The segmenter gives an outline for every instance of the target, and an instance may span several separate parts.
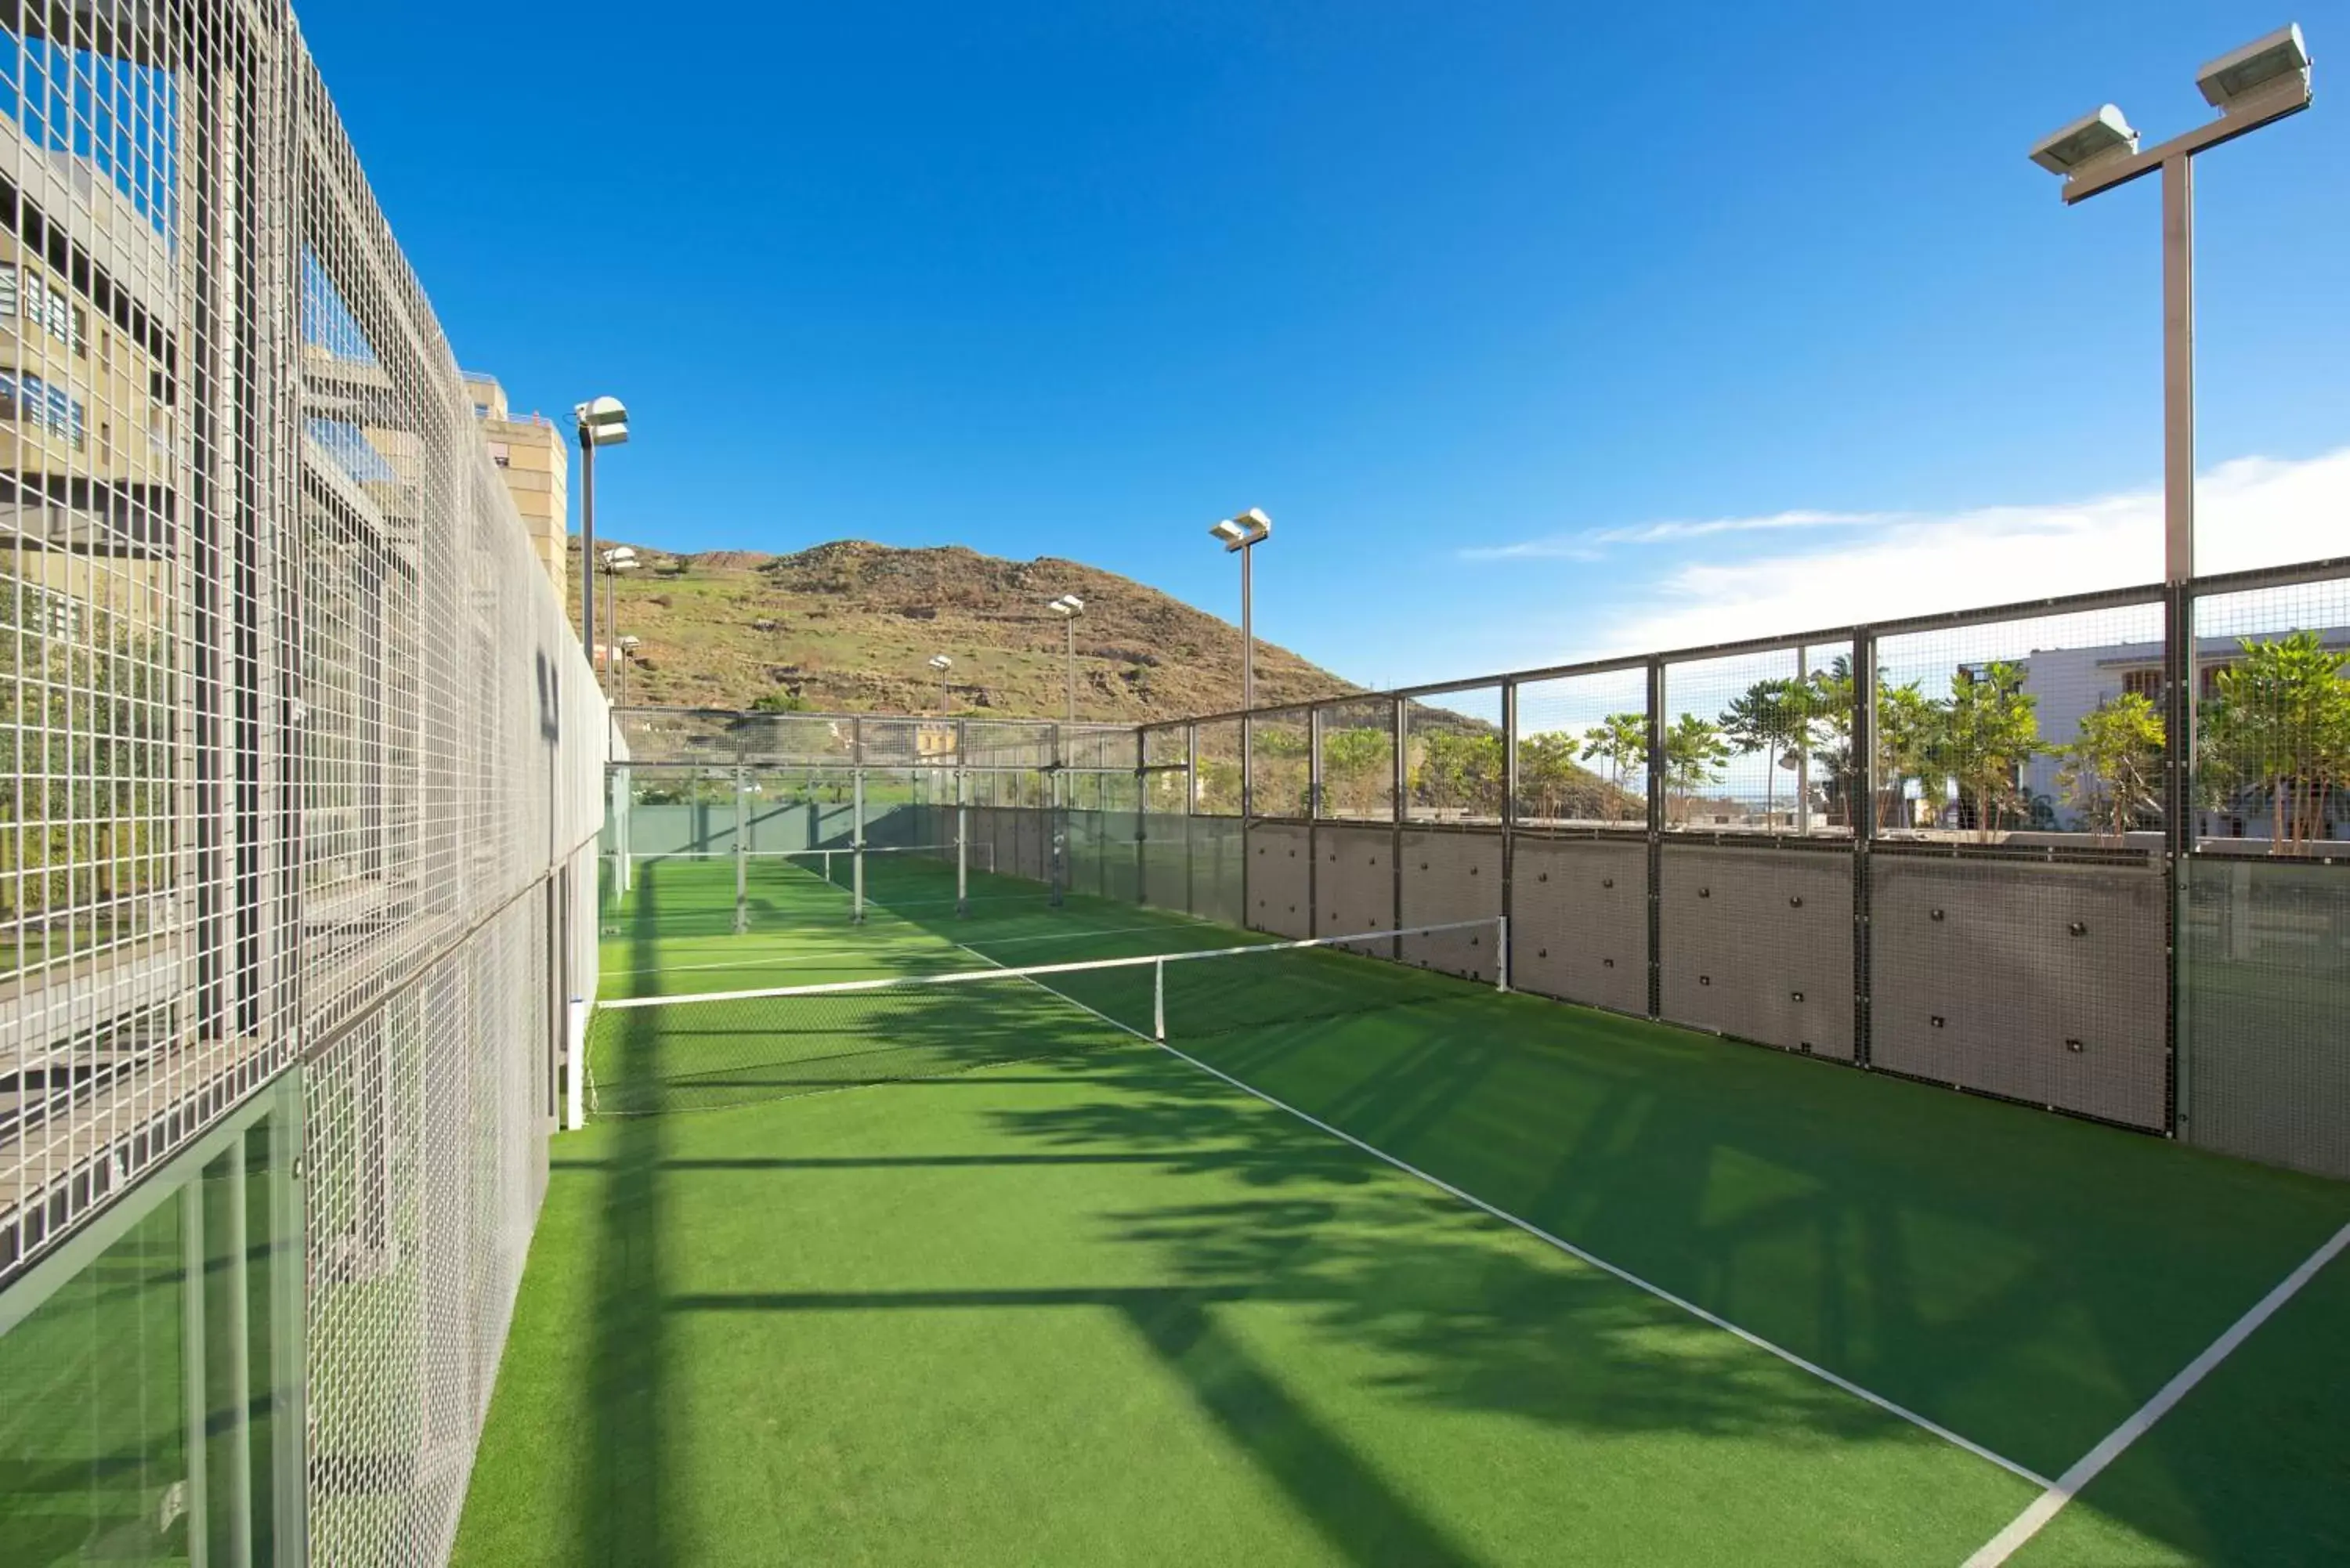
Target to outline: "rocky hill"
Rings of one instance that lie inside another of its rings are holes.
[[[1054,556],[1019,563],[954,546],[908,550],[843,540],[781,556],[733,549],[677,556],[638,545],[645,567],[618,579],[617,632],[640,639],[627,678],[630,703],[741,708],[790,705],[818,711],[939,712],[941,691],[927,660],[941,652],[954,660],[946,695],[949,711],[1002,717],[1057,717],[1066,711],[1064,628],[1045,601],[1073,592],[1087,604],[1076,628],[1078,718],[1131,722],[1233,709],[1240,705],[1240,638],[1236,628],[1133,580]],[[1260,702],[1275,703],[1344,693],[1357,688],[1261,639],[1256,662]],[[608,581],[598,578],[598,615],[602,638]]]

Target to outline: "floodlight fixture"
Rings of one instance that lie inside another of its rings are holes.
[[[1074,618],[1084,614],[1085,601],[1075,594],[1066,594],[1048,602],[1048,607],[1066,618]]]
[[[583,446],[598,447],[622,444],[629,439],[628,415],[624,406],[617,398],[599,396],[575,407],[575,415]]]
[[[941,654],[932,656],[928,661],[929,667],[942,673],[951,669],[953,662],[950,657]]]
[[[1252,507],[1229,519],[1211,524],[1210,534],[1224,543],[1227,552],[1243,550],[1269,536],[1272,530],[1272,521],[1261,508]]]
[[[2305,101],[2309,91],[2311,61],[2298,25],[2289,25],[2230,52],[2206,65],[2197,74],[2197,84],[2206,101],[2226,115],[2256,110],[2275,99],[2298,95]]]
[[[2107,103],[2094,112],[2063,127],[2033,146],[2029,155],[2033,161],[2051,172],[2069,178],[2130,156],[2137,151],[2139,137],[2115,104]]]

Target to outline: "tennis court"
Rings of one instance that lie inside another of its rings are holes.
[[[2350,1220],[2350,1189],[2134,1135],[1531,997],[1332,946],[932,984],[914,978],[1214,950],[1271,940],[974,872],[959,919],[951,866],[908,855],[868,866],[861,925],[837,877],[772,876],[760,927],[710,932],[680,912],[732,909],[734,871],[714,865],[651,866],[607,913],[606,1000],[728,993],[716,1001],[599,1011],[591,1044],[598,1119],[556,1144],[553,1175],[457,1544],[463,1563],[2296,1563],[2350,1557],[2348,1264],[2328,1262]],[[2170,1387],[2177,1401],[2027,1539],[2009,1527]],[[1474,971],[1474,933],[1445,931],[1416,950]],[[747,999],[732,992],[809,985],[858,988]]]

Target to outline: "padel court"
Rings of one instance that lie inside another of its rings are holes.
[[[911,854],[863,866],[861,923],[837,871],[819,864],[767,867],[745,931],[732,861],[651,865],[606,912],[603,999],[590,1033],[592,1124],[555,1142],[552,1175],[463,1517],[457,1560],[498,1568],[546,1563],[2282,1563],[2350,1560],[2349,1189],[2121,1131],[1503,990],[1471,929],[1191,959],[1273,939],[974,871],[959,916],[953,867]]]

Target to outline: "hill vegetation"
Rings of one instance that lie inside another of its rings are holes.
[[[1082,720],[1139,722],[1238,708],[1242,649],[1237,628],[1129,578],[1059,557],[1014,562],[957,546],[907,549],[842,540],[785,556],[729,550],[677,556],[639,547],[647,566],[617,580],[617,632],[639,639],[627,674],[629,702],[662,705],[939,713],[941,686],[927,661],[941,652],[954,660],[945,691],[946,711],[993,717],[1061,717],[1066,704],[1064,624],[1045,607],[1051,597],[1075,592],[1087,606],[1076,627],[1077,716]],[[1358,689],[1260,638],[1256,670],[1261,703],[1300,701]],[[609,585],[599,576],[598,609],[600,636]]]

